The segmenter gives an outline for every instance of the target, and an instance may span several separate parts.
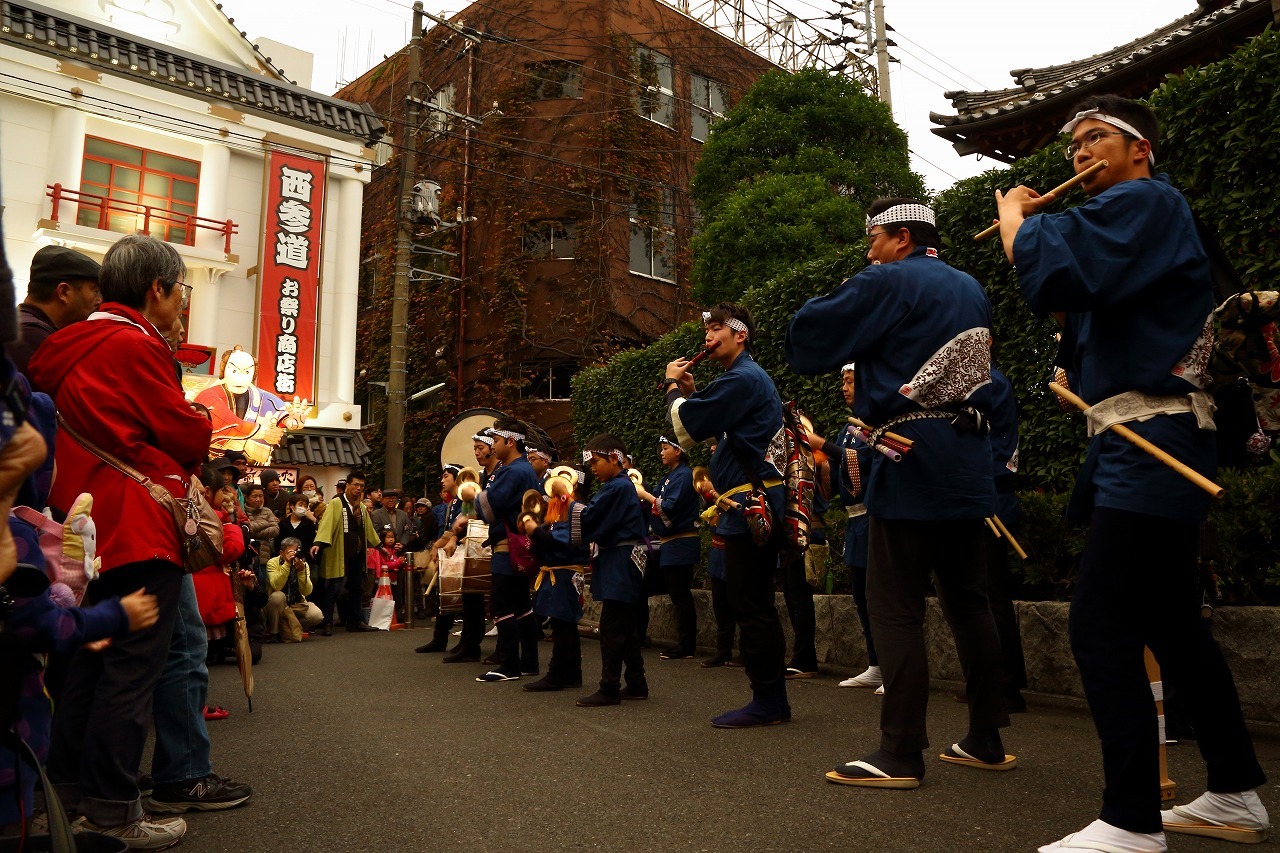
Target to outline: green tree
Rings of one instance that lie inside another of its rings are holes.
[[[861,238],[865,206],[879,196],[926,196],[922,178],[910,171],[906,135],[894,122],[888,108],[847,78],[810,68],[794,74],[774,72],[764,75],[712,131],[691,182],[691,194],[705,222],[692,244],[694,260],[691,276],[695,298],[707,303],[734,298],[799,262],[826,257]]]

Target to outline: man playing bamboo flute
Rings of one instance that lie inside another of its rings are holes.
[[[782,405],[772,380],[750,355],[755,330],[750,311],[734,303],[724,302],[703,313],[706,345],[718,344],[712,357],[726,369],[705,388],[697,391],[686,360],[680,358],[666,365],[666,404],[678,443],[685,448],[702,441],[718,441],[709,465],[712,481],[720,497],[743,501],[754,477],[764,488],[774,521],[772,536],[763,547],[755,545],[741,509],[721,513],[713,532],[724,541],[723,557],[730,608],[740,628],[740,649],[754,698],[744,707],[723,713],[711,720],[715,727],[734,728],[779,724],[791,720],[785,677],[785,640],[774,597],[779,554],[782,546],[785,491],[780,475],[785,464]]]
[[[941,759],[975,768],[1009,770],[1017,760],[1005,754],[999,729],[1009,723],[1003,700],[1001,653],[985,590],[984,519],[993,513],[994,491],[985,417],[977,404],[990,382],[990,307],[978,282],[938,259],[939,237],[931,209],[911,199],[877,199],[868,208],[869,266],[826,296],[809,300],[792,319],[787,335],[786,359],[801,374],[826,373],[857,360],[855,415],[875,428],[868,441],[877,450],[887,429],[915,443],[896,463],[882,452],[874,453],[865,491],[869,541],[867,590],[870,620],[884,685],[881,748],[826,775],[830,781],[862,787],[915,788],[923,777],[929,677],[923,626],[931,572],[940,603],[955,637],[970,701],[968,734],[942,751]]]
[[[1103,158],[1110,165],[1081,184],[1090,201],[1060,214],[1037,214],[1051,199],[1023,186],[997,196],[1002,242],[1029,306],[1038,314],[1066,313],[1057,364],[1066,370],[1073,390],[1096,406],[1088,418],[1092,439],[1068,512],[1090,525],[1072,600],[1069,635],[1102,746],[1105,782],[1100,820],[1040,850],[1119,849],[1141,853],[1166,850],[1164,830],[1248,841],[1260,841],[1269,821],[1254,790],[1266,781],[1246,731],[1232,675],[1199,613],[1201,598],[1196,562],[1198,524],[1206,518],[1207,495],[1160,462],[1107,429],[1120,422],[1204,475],[1214,475],[1215,455],[1211,402],[1200,392],[1212,337],[1210,314],[1214,307],[1209,263],[1187,202],[1165,174],[1154,174],[1158,141],[1157,117],[1146,107],[1113,95],[1082,102],[1062,132],[1072,135],[1066,150],[1077,174]],[[1164,680],[1184,698],[1207,766],[1209,792],[1187,805],[1160,813],[1157,718],[1143,660],[1144,645],[1154,652]]]

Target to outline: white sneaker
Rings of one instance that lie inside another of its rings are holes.
[[[1190,803],[1162,811],[1162,821],[1166,831],[1215,838],[1242,843],[1257,843],[1263,841],[1270,827],[1268,815],[1256,792],[1250,791],[1226,794],[1207,792]]]
[[[885,689],[883,685],[881,685],[874,690],[874,695],[881,696],[885,695]]]
[[[1149,834],[1127,831],[1108,824],[1101,820],[1096,820],[1080,832],[1070,834],[1055,842],[1038,848],[1039,853],[1055,853],[1068,850],[1109,851],[1109,853],[1167,853],[1167,846],[1163,832]]]
[[[864,672],[856,676],[840,681],[838,686],[844,688],[862,688],[881,687],[883,683],[881,672],[879,666],[869,666]]]
[[[149,850],[162,850],[175,845],[180,841],[187,831],[187,824],[182,817],[153,817],[144,813],[137,821],[120,826],[110,827],[98,827],[83,816],[72,824],[76,828],[98,833],[122,840],[130,849]]]

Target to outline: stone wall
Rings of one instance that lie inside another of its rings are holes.
[[[1280,724],[1280,608],[1256,607],[1232,607],[1215,610],[1211,627],[1233,672],[1247,720]],[[1082,685],[1070,650],[1067,625],[1068,604],[1059,602],[1016,602],[1026,658],[1029,691],[1083,699]],[[866,649],[851,597],[847,595],[818,595],[814,597],[817,628],[816,647],[819,663],[837,672],[860,670],[866,666]],[[961,673],[952,638],[936,599],[929,599],[926,620],[926,638],[934,678],[961,682]],[[677,637],[669,597],[650,598],[650,636],[660,645],[671,645]],[[708,590],[695,590],[699,648],[709,651],[715,648],[715,628]],[[792,635],[781,593],[776,599],[789,645]],[[587,619],[598,619],[598,606],[588,601]]]

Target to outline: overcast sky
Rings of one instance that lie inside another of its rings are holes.
[[[954,89],[998,89],[1012,86],[1009,70],[1074,61],[1125,43],[1196,9],[1196,0],[1150,0],[1093,4],[1048,0],[885,0],[886,18],[898,47],[890,50],[901,62],[893,64],[890,78],[895,119],[908,132],[914,167],[935,191],[1000,164],[956,155],[948,143],[930,132],[929,112],[954,113],[943,92]],[[267,37],[315,54],[312,88],[328,94],[406,44],[412,15],[410,0],[222,0],[224,9],[251,38]],[[812,10],[828,0],[782,0],[776,3],[803,18],[820,16]],[[437,0],[424,0],[426,10],[446,17],[466,6],[459,0],[442,7]]]

